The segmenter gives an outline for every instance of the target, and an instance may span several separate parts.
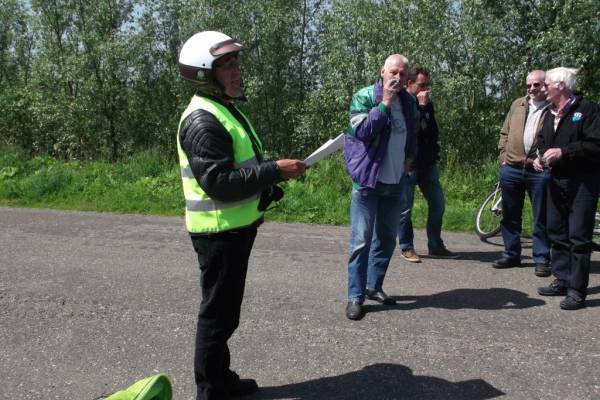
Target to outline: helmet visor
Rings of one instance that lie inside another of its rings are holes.
[[[244,47],[240,42],[234,39],[230,39],[225,41],[217,43],[210,48],[210,53],[213,57],[217,58],[230,53],[237,52],[241,51]]]

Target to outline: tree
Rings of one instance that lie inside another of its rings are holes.
[[[104,158],[116,160],[140,149],[156,147],[175,158],[175,134],[180,115],[194,90],[179,78],[177,63],[179,48],[186,39],[200,30],[219,30],[239,39],[247,48],[241,55],[248,101],[239,106],[248,113],[272,156],[306,156],[314,147],[348,127],[348,104],[354,91],[377,80],[380,66],[390,53],[403,53],[411,62],[430,68],[444,160],[475,164],[495,157],[498,132],[511,101],[524,93],[523,84],[527,71],[564,65],[581,68],[578,85],[586,96],[597,99],[600,92],[600,50],[600,4],[595,0],[508,0],[501,3],[491,0],[299,0],[287,1],[231,0],[227,2],[215,0],[0,0],[0,106],[6,113],[0,121],[0,143],[18,144],[33,153],[49,154],[61,158]]]
[[[30,80],[32,71],[34,36],[30,28],[30,20],[21,2],[14,0],[0,1],[0,108],[3,112],[3,116],[0,120],[0,142],[19,145],[24,148],[28,148],[27,144],[31,141],[33,130],[27,124],[28,118],[28,104],[26,88]]]

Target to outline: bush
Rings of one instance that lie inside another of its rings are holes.
[[[0,157],[0,204],[19,206],[50,207],[69,209],[150,214],[183,215],[184,205],[178,163],[157,151],[149,150],[115,163],[101,162],[60,162],[48,157],[37,157],[27,161],[20,149],[12,148],[4,151]],[[349,223],[349,213],[351,184],[340,152],[310,167],[304,177],[281,183],[285,193],[285,197],[266,214],[266,219],[280,221],[343,225]],[[441,169],[446,202],[444,230],[473,230],[476,213],[485,196],[494,186],[498,178],[498,165],[494,159],[475,168],[460,163],[455,159],[449,159]],[[413,213],[413,223],[416,229],[421,229],[426,225],[427,205],[417,188]],[[524,231],[528,229],[530,220],[527,209],[524,213]]]

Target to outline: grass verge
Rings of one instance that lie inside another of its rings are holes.
[[[0,153],[0,205],[16,207],[33,207],[108,212],[171,215],[183,215],[184,204],[177,163],[154,151],[146,151],[117,163],[100,162],[58,161],[49,157],[29,158],[18,148],[1,148]],[[282,183],[286,194],[276,207],[267,213],[267,220],[309,223],[344,225],[349,223],[350,183],[340,154],[336,154],[308,170],[304,178]],[[442,170],[442,179],[446,200],[444,230],[473,231],[475,215],[486,194],[492,189],[498,178],[498,166],[493,161],[476,168],[463,166],[457,162],[448,162]],[[421,230],[426,224],[427,204],[417,189],[413,213],[413,225]],[[530,226],[529,212],[524,212],[524,227]]]

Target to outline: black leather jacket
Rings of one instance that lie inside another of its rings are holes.
[[[259,162],[258,166],[243,168],[234,168],[234,154],[232,138],[221,123],[209,112],[202,110],[195,110],[183,121],[179,136],[181,145],[188,158],[192,172],[200,186],[211,198],[221,201],[237,201],[268,190],[273,185],[281,181],[279,170],[275,161],[264,161],[254,144],[255,153]],[[246,122],[232,105],[227,105],[228,109],[249,132]]]

